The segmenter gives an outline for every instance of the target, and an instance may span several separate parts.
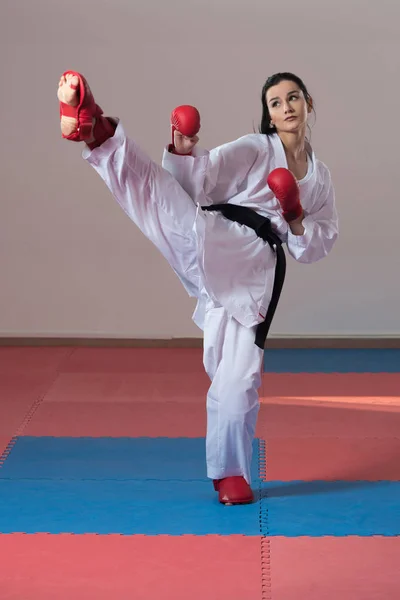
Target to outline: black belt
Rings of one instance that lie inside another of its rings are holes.
[[[257,326],[256,333],[255,343],[259,348],[264,349],[265,343],[276,309],[282,290],[286,272],[286,257],[283,249],[281,240],[272,229],[270,220],[266,217],[262,216],[252,209],[243,206],[232,204],[215,204],[207,206],[201,206],[204,211],[219,211],[225,217],[230,220],[249,227],[254,230],[258,237],[267,242],[276,255],[276,261],[274,281],[272,294],[265,320]]]

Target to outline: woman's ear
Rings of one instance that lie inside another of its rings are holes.
[[[309,115],[312,112],[313,108],[313,100],[310,96],[307,102],[307,107]]]

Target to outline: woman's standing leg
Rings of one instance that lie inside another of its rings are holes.
[[[208,477],[214,480],[226,480],[233,477],[238,485],[238,497],[242,494],[244,489],[239,479],[244,479],[250,486],[251,474],[252,448],[259,409],[259,396],[258,391],[261,384],[261,375],[263,351],[255,345],[255,328],[246,328],[229,315],[223,307],[211,306],[206,313],[204,336],[204,364],[211,381],[207,397],[207,436],[206,445]],[[231,487],[231,496],[236,494],[234,485],[233,492]],[[235,497],[231,497],[231,503],[235,503]]]

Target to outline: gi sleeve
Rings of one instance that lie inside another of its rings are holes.
[[[338,218],[335,201],[335,194],[329,171],[325,167],[324,182],[320,196],[314,204],[315,208],[306,215],[302,223],[305,230],[303,235],[294,235],[288,226],[287,241],[287,247],[289,254],[299,262],[304,263],[311,263],[316,262],[328,255],[332,249],[339,233]]]
[[[166,148],[163,155],[162,166],[169,171],[193,200],[200,204],[223,203],[234,197],[245,183],[247,177],[259,154],[259,147],[252,135],[248,135],[220,146],[210,151],[202,150],[195,148],[192,156],[180,156],[172,154]]]

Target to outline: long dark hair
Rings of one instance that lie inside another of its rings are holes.
[[[297,76],[292,73],[286,72],[282,73],[277,73],[269,77],[266,81],[262,89],[261,97],[262,107],[262,114],[261,123],[258,131],[263,134],[270,135],[276,133],[276,128],[270,124],[271,119],[266,99],[266,94],[269,89],[283,81],[293,81],[302,91],[307,104],[311,105],[311,97],[303,81]]]

